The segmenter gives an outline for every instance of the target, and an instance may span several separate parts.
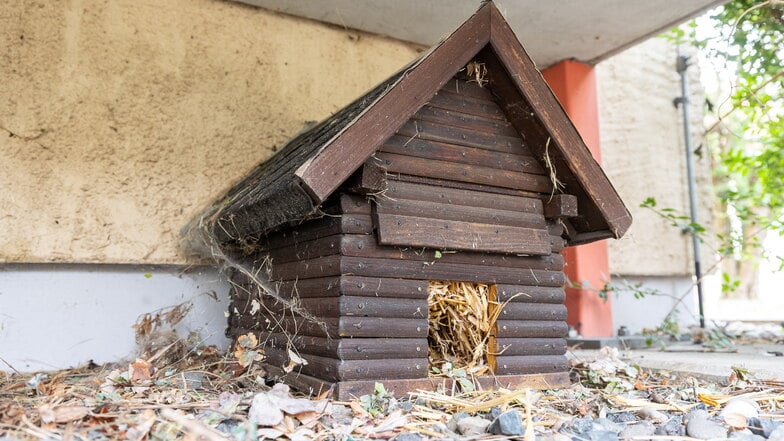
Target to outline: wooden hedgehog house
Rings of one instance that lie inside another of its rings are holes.
[[[250,268],[267,261],[269,288],[298,305],[300,313],[291,313],[245,276],[235,273],[228,333],[235,338],[252,332],[263,342],[268,367],[294,386],[315,391],[333,387],[338,399],[370,392],[378,380],[394,391],[437,387],[443,379],[430,376],[433,366],[428,354],[434,326],[429,314],[428,295],[433,281],[466,282],[487,288],[485,301],[498,317],[488,324],[486,373],[477,379],[484,386],[556,388],[569,383],[564,337],[567,333],[562,248],[623,235],[631,223],[630,214],[499,11],[489,1],[448,37],[398,73],[318,125],[296,137],[224,195],[202,222],[224,251],[241,257]],[[308,362],[285,374],[280,367],[288,363],[290,349]]]

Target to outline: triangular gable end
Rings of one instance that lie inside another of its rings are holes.
[[[599,165],[594,159],[575,127],[505,20],[492,2],[486,2],[474,15],[406,72],[388,91],[349,126],[295,172],[316,204],[321,203],[365,161],[390,136],[401,126],[468,62],[475,58],[487,66],[489,86],[515,126],[522,132],[532,130],[532,116],[537,120],[542,139],[538,144],[538,156],[552,164],[567,192],[590,204],[581,203],[582,216],[569,225],[569,243],[573,245],[613,237],[621,237],[631,224],[631,216]]]
[[[564,186],[560,191],[577,196],[580,204],[580,216],[565,222],[568,244],[573,245],[623,235],[631,223],[630,214],[541,75],[494,4],[488,1],[454,32],[407,67],[313,129],[299,136],[229,191],[222,205],[206,215],[219,242],[225,244],[251,241],[285,224],[312,216],[318,212],[318,207],[449,81],[472,60],[482,63],[487,67],[487,86],[516,129],[530,137],[530,147],[539,161],[546,164]]]

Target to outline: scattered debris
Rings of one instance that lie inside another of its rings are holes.
[[[55,372],[28,374],[0,371],[0,439],[155,440],[196,439],[214,440],[279,439],[297,440],[386,439],[405,441],[424,441],[432,439],[495,439],[512,437],[524,440],[562,440],[723,439],[784,441],[784,383],[759,382],[747,371],[743,382],[728,382],[737,372],[728,372],[727,386],[699,382],[692,378],[678,378],[664,371],[651,372],[626,364],[615,350],[606,348],[596,353],[595,359],[573,360],[573,386],[557,390],[454,390],[417,393],[396,397],[379,382],[373,393],[344,403],[331,400],[329,391],[318,397],[299,396],[283,384],[267,384],[266,374],[255,357],[246,356],[257,347],[249,336],[247,344],[223,354],[210,347],[175,347],[168,349],[186,354],[173,363],[166,353],[154,359],[141,357],[124,365],[93,366]]]

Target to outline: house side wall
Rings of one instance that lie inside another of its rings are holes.
[[[0,204],[4,207],[0,222],[0,262],[70,262],[162,264],[190,264],[178,248],[179,229],[225,188],[310,123],[323,119],[415,58],[419,49],[409,44],[279,14],[233,2],[210,0],[172,0],[160,5],[156,2],[79,0],[71,2],[4,2],[0,21],[0,149],[2,156]]]

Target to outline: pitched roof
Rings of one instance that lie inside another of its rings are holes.
[[[582,216],[571,225],[569,237],[571,245],[612,237],[619,237],[629,228],[631,217],[617,193],[593,157],[558,101],[493,3],[487,2],[453,33],[402,70],[326,120],[296,137],[266,162],[256,167],[249,175],[234,186],[204,217],[210,223],[214,235],[221,244],[240,243],[259,237],[283,225],[315,215],[319,206],[397,130],[437,93],[439,89],[470,61],[477,59],[486,64],[490,89],[514,126],[522,133],[533,132],[539,139],[537,155],[552,165],[567,192],[580,198]]]

